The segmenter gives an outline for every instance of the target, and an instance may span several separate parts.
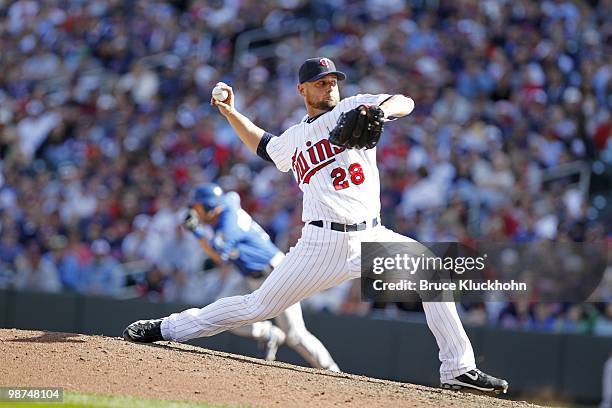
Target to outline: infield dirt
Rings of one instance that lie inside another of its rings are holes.
[[[347,374],[338,374],[276,362],[271,362],[170,342],[149,345],[133,344],[118,338],[62,333],[8,329],[0,329],[0,386],[37,387],[63,387],[66,392],[108,395],[120,395],[178,401],[205,402],[215,404],[267,407],[394,407],[533,407],[536,405],[499,398],[462,393]]]

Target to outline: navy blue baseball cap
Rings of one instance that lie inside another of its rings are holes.
[[[224,192],[220,186],[214,183],[206,183],[198,186],[194,189],[191,200],[191,205],[196,204],[202,204],[205,210],[209,211],[219,206],[224,204],[223,199]]]
[[[315,58],[311,58],[305,61],[301,66],[299,70],[299,83],[316,81],[326,75],[331,74],[335,74],[339,81],[346,80],[346,75],[342,71],[337,71],[334,62],[328,58],[322,57]]]

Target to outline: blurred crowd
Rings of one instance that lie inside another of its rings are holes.
[[[378,150],[382,187],[382,220],[388,227],[422,241],[465,241],[474,240],[529,242],[545,239],[590,242],[610,241],[611,226],[601,218],[607,204],[604,196],[590,197],[583,170],[600,172],[612,163],[612,87],[610,59],[612,1],[402,0],[318,0],[190,0],[181,1],[61,0],[0,2],[0,286],[50,291],[68,291],[197,303],[209,302],[234,272],[225,268],[210,268],[196,240],[179,226],[189,190],[199,182],[213,180],[240,194],[243,206],[265,228],[281,249],[287,250],[301,234],[301,205],[293,178],[248,152],[221,116],[209,104],[211,88],[220,80],[233,85],[238,109],[267,131],[278,134],[304,116],[303,102],[296,91],[297,68],[309,56],[328,56],[349,76],[341,86],[341,95],[389,92],[410,95],[417,105],[410,118],[389,124]],[[542,330],[564,330],[612,334],[612,304],[580,304],[497,303],[464,305],[465,319],[474,323]],[[363,304],[353,282],[312,298],[311,307],[346,313],[359,313],[402,318],[419,306]]]

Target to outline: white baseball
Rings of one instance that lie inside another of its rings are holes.
[[[226,101],[229,96],[229,95],[228,91],[218,86],[217,86],[213,88],[212,93],[212,97],[216,100],[220,102]]]

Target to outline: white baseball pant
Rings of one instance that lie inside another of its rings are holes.
[[[163,319],[161,329],[164,338],[179,341],[186,341],[194,338],[211,336],[233,328],[275,317],[291,306],[315,293],[360,276],[361,252],[361,242],[415,242],[414,240],[394,232],[381,225],[360,231],[350,232],[340,232],[307,224],[303,228],[301,238],[258,289],[247,295],[223,298],[201,309],[196,308],[177,313]],[[460,320],[454,302],[423,302],[428,326],[435,337],[439,348],[440,370],[441,380],[448,380],[475,368],[473,349]]]

